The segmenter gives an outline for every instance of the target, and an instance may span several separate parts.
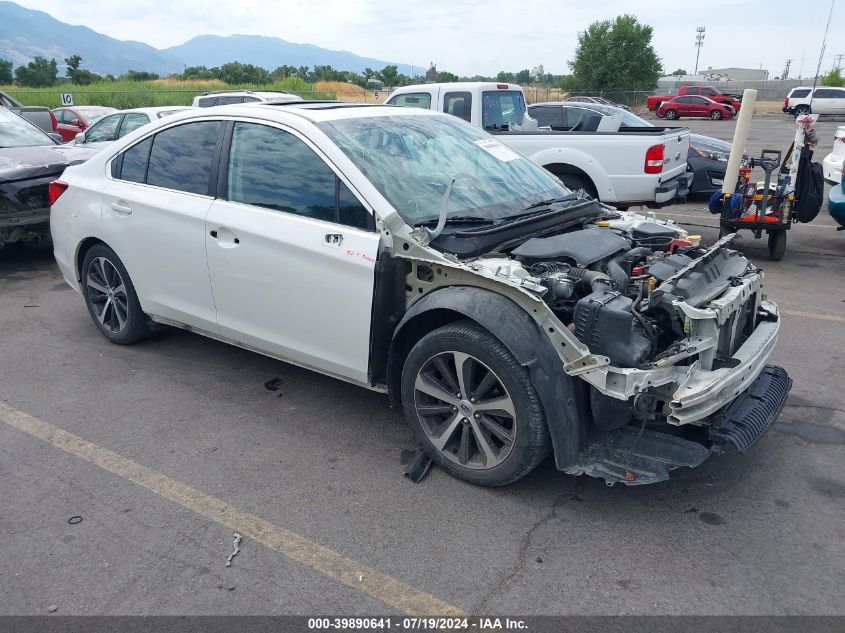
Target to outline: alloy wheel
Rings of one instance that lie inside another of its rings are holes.
[[[95,316],[103,328],[113,333],[118,333],[125,327],[128,316],[128,301],[125,284],[118,270],[113,263],[104,257],[96,257],[91,261],[86,274],[86,282],[89,300]]]
[[[444,457],[465,468],[480,470],[490,469],[502,463],[511,452],[518,429],[514,403],[500,378],[480,360],[466,353],[448,350],[431,357],[422,366],[415,379],[414,392],[415,408],[422,427],[429,441]]]

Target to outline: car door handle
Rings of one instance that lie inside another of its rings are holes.
[[[218,237],[218,232],[215,230],[211,230],[210,232],[210,236],[215,239],[219,238]]]
[[[325,235],[325,244],[332,246],[338,247],[342,244],[343,240],[343,235],[338,233],[330,233]]]
[[[111,209],[120,214],[127,215],[132,214],[132,210],[128,203],[122,201],[111,203]]]
[[[231,230],[221,227],[217,229],[209,231],[210,237],[218,241],[218,243],[221,247],[230,248],[240,244],[239,238],[235,236]]]

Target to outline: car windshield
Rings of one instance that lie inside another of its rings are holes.
[[[451,178],[456,179],[448,199],[448,217],[481,219],[494,221],[526,213],[531,205],[565,196],[572,193],[546,171],[487,134],[455,117],[449,116],[394,115],[390,116],[343,119],[319,123],[318,127],[346,154],[391,204],[409,226],[437,220],[442,199]]]
[[[0,148],[55,145],[54,141],[38,128],[19,116],[3,108],[0,108]]]
[[[109,114],[116,111],[114,108],[102,107],[104,108],[79,108],[78,111],[81,114],[91,123],[98,121]]]

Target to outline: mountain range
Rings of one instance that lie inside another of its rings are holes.
[[[31,10],[12,2],[2,1],[0,5],[0,59],[10,60],[15,66],[24,65],[37,56],[56,59],[61,68],[64,58],[76,54],[83,58],[83,68],[101,74],[119,75],[129,70],[148,71],[164,75],[182,71],[185,66],[218,66],[231,61],[253,64],[271,70],[283,65],[300,66],[330,65],[336,69],[360,72],[366,67],[378,70],[393,62],[364,57],[342,50],[332,50],[309,44],[294,43],[278,38],[253,35],[233,35],[226,37],[211,35],[197,36],[180,45],[160,50],[142,42],[117,40],[86,27],[64,23],[41,11]],[[411,74],[411,66],[397,63],[399,73]]]

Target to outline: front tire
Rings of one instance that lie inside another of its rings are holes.
[[[438,328],[424,336],[414,345],[404,363],[401,386],[404,413],[417,438],[431,458],[456,477],[478,485],[499,486],[515,482],[536,467],[550,451],[550,441],[541,404],[528,372],[499,340],[473,322],[461,321]]]
[[[665,114],[665,118],[669,120],[678,120],[679,118],[677,111],[673,110],[669,109],[671,110],[667,110]]]
[[[130,278],[122,262],[113,250],[102,244],[97,244],[86,252],[80,273],[83,296],[93,321],[102,334],[114,344],[130,344],[146,338],[150,333],[149,319],[142,310],[135,290]]]

